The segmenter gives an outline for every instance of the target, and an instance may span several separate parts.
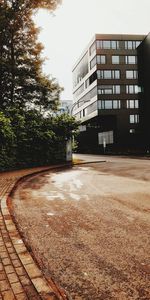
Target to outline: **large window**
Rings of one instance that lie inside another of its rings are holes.
[[[99,85],[98,88],[98,94],[120,94],[120,85]]]
[[[85,76],[87,75],[88,71],[88,53],[86,53],[82,58],[78,64],[78,66],[77,64],[73,71],[73,87],[76,87]]]
[[[137,93],[141,92],[141,88],[137,85],[126,85],[126,93],[129,94],[139,94]]]
[[[97,70],[97,78],[100,79],[120,79],[120,71],[118,70]]]
[[[127,100],[127,108],[132,109],[139,108],[139,100]]]
[[[91,69],[97,64],[105,64],[106,62],[106,56],[104,55],[99,55],[95,56],[91,61],[90,64],[90,69]]]
[[[137,114],[133,114],[129,116],[129,122],[133,124],[134,123],[139,123],[139,115]]]
[[[132,55],[129,55],[125,56],[125,63],[128,64],[136,64],[137,62],[137,56]]]
[[[78,107],[82,106],[84,103],[89,101],[94,97],[97,95],[97,86],[96,86],[91,90],[84,96],[80,99],[78,103]]]
[[[120,109],[121,107],[121,101],[119,100],[99,100],[98,103],[98,109]]]
[[[125,49],[132,50],[136,49],[139,45],[140,45],[141,41],[125,41]]]
[[[126,73],[126,78],[129,79],[137,79],[138,77],[138,71],[136,70],[127,70]]]
[[[96,43],[96,48],[99,49],[119,49],[119,41],[101,40],[97,40]]]
[[[112,64],[119,64],[120,62],[120,57],[117,55],[113,55],[112,58]]]

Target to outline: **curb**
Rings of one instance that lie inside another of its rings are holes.
[[[53,170],[71,167],[71,164],[57,165],[45,168],[41,168],[38,170],[30,169],[28,174],[23,175],[19,176],[13,179],[10,174],[10,182],[6,180],[6,190],[2,196],[1,201],[1,215],[0,220],[2,225],[4,225],[2,234],[0,236],[0,250],[4,250],[4,252],[0,252],[0,265],[2,260],[2,266],[0,266],[5,277],[0,280],[0,299],[13,300],[22,300],[26,299],[37,300],[68,300],[67,296],[64,290],[57,286],[53,280],[48,280],[42,273],[36,261],[31,255],[22,238],[17,227],[15,220],[11,213],[11,198],[13,193],[21,182],[22,182],[28,178],[48,171]],[[3,253],[8,254],[3,258]],[[19,267],[21,272],[19,275]],[[23,274],[24,276],[24,283],[23,280]]]

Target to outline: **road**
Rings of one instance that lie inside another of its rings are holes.
[[[85,160],[89,163],[61,171],[49,172],[29,179],[18,188],[13,197],[13,210],[20,230],[26,242],[30,246],[32,251],[46,275],[51,277],[68,292],[69,299],[78,300],[146,300],[150,299],[150,160],[133,159],[107,156],[76,155],[76,160]]]

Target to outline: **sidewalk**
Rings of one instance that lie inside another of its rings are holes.
[[[48,282],[37,265],[28,251],[23,241],[22,240],[9,212],[6,201],[9,194],[12,189],[16,183],[21,177],[37,172],[43,171],[49,169],[51,169],[47,167],[35,168],[4,173],[0,173],[0,300],[58,300],[62,300],[67,299],[65,295],[57,287],[53,282]]]

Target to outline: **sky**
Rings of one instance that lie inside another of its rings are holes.
[[[47,58],[43,66],[43,72],[53,77],[59,82],[60,86],[64,87],[64,91],[61,95],[61,100],[69,100],[73,99],[72,92],[72,70],[73,66],[92,38],[96,32],[102,34],[107,33],[111,34],[115,33],[122,34],[126,33],[137,34],[147,34],[150,30],[150,19],[149,15],[150,9],[150,0],[63,0],[62,5],[52,13],[45,10],[40,10],[34,18],[36,25],[41,28],[39,36],[39,40],[44,46],[43,56]]]

